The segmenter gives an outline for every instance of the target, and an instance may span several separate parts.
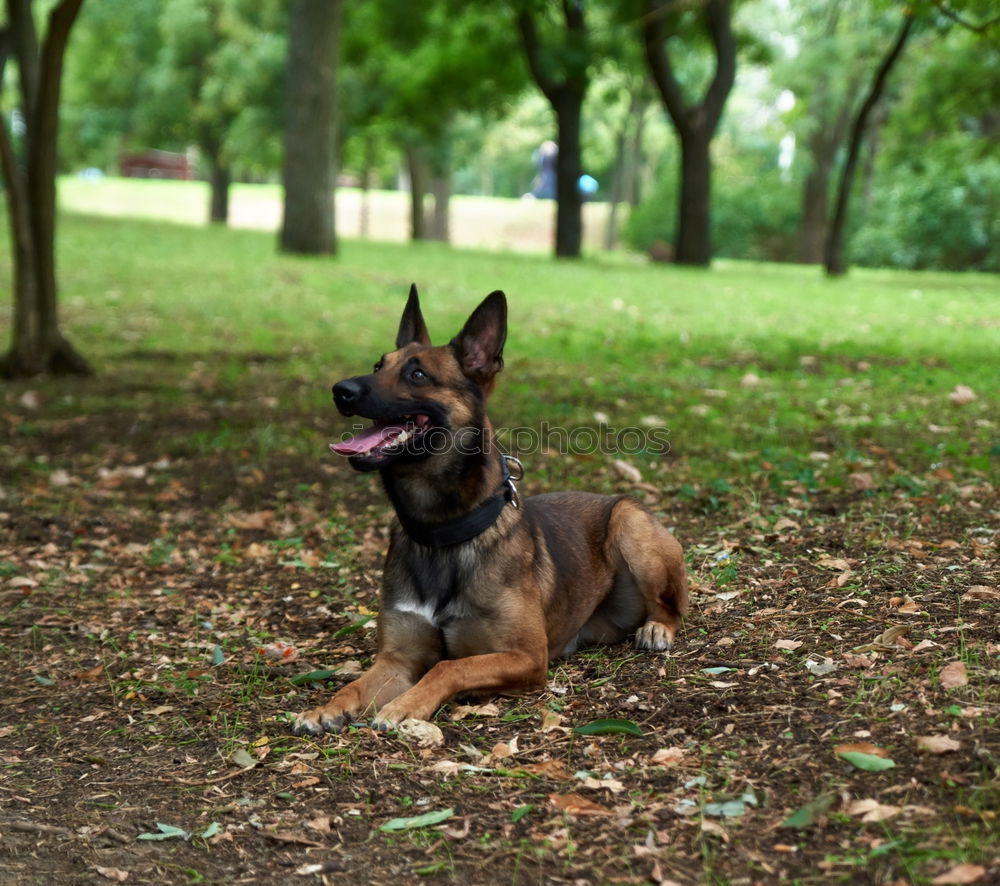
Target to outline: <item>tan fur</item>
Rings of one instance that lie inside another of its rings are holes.
[[[544,686],[549,661],[590,643],[617,643],[634,634],[637,647],[661,651],[670,648],[689,601],[681,545],[639,503],[630,498],[577,493],[557,493],[527,498],[520,509],[507,504],[494,524],[473,539],[438,549],[414,543],[395,520],[383,578],[375,663],[368,672],[339,691],[328,703],[298,715],[295,732],[316,734],[339,729],[357,718],[373,716],[376,727],[387,728],[408,718],[428,719],[446,700],[464,693],[513,693]],[[491,444],[481,456],[463,457],[453,452],[436,453],[420,460],[391,462],[379,470],[397,509],[419,520],[444,521],[466,513],[492,497],[501,486],[501,462],[483,406],[501,366],[507,308],[502,293],[494,293],[474,312],[462,333],[446,346],[431,347],[413,289],[397,338],[398,349],[384,358],[378,372],[351,381],[366,392],[353,414],[376,411],[387,401],[418,410],[430,403],[441,408],[451,428]],[[405,381],[405,370],[416,359],[435,382],[417,389]]]

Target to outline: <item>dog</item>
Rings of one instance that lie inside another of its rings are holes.
[[[394,350],[381,357],[370,374],[344,379],[333,386],[333,397],[340,414],[372,420],[370,427],[331,448],[361,472],[378,472],[395,513],[383,578],[374,665],[321,706],[299,714],[294,724],[295,733],[321,735],[371,715],[375,729],[392,729],[408,718],[428,720],[443,703],[458,695],[513,694],[545,686],[549,661],[570,654],[583,644],[615,644],[634,634],[638,649],[669,650],[689,600],[681,544],[632,497],[575,492],[549,493],[518,499],[519,462],[500,452],[485,408],[501,371],[507,330],[507,304],[503,291],[487,296],[448,345],[432,346],[414,285],[402,315]]]

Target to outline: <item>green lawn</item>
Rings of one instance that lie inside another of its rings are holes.
[[[281,257],[268,234],[67,216],[63,221],[59,269],[65,320],[77,344],[107,374],[144,370],[143,354],[165,351],[218,362],[235,385],[247,354],[288,357],[287,405],[310,405],[326,416],[329,382],[368,366],[391,342],[408,285],[417,282],[436,339],[452,336],[476,302],[495,287],[506,291],[511,306],[506,372],[492,410],[501,425],[588,425],[599,412],[616,428],[656,419],[671,431],[673,453],[700,478],[739,478],[761,460],[808,468],[810,452],[825,451],[830,460],[814,463],[838,483],[871,441],[892,448],[902,470],[919,476],[941,466],[960,473],[996,467],[1000,310],[996,277],[856,270],[843,280],[827,281],[816,268],[719,262],[711,272],[647,264],[638,257],[600,254],[575,264],[519,254],[452,250],[437,244],[410,246],[344,240],[338,260]],[[956,407],[947,396],[958,384],[971,387],[979,399]]]

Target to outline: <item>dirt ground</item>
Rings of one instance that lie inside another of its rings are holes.
[[[872,487],[835,492],[762,482],[752,498],[686,487],[683,464],[668,464],[635,487],[600,464],[567,465],[565,471],[592,473],[593,489],[634,491],[662,516],[686,547],[694,586],[693,610],[672,654],[638,654],[628,646],[590,650],[553,666],[546,691],[478,706],[449,705],[435,718],[444,743],[423,748],[417,739],[376,733],[361,725],[317,740],[292,736],[286,714],[312,705],[367,664],[374,648],[372,623],[388,512],[374,484],[325,459],[279,449],[262,457],[208,438],[223,418],[234,429],[257,418],[222,413],[209,395],[177,407],[64,415],[19,390],[0,394],[0,650],[0,883],[568,883],[999,883],[1000,727],[998,515],[1000,499],[986,477],[958,484],[945,473],[929,477],[919,494],[881,483],[891,457],[873,450]],[[271,419],[315,435],[310,416],[275,414]],[[588,735],[574,730],[611,717],[620,731]],[[525,489],[542,492],[540,464],[528,459]],[[869,772],[872,757],[895,765]]]

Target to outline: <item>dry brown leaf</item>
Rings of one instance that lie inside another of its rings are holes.
[[[525,764],[516,767],[513,771],[542,776],[561,781],[570,780],[572,775],[567,767],[561,760],[555,759],[549,759],[533,763]]]
[[[658,749],[650,758],[650,763],[654,765],[669,766],[676,766],[683,762],[685,753],[684,749],[679,747],[669,747]]]
[[[642,482],[642,475],[640,471],[632,465],[622,460],[617,459],[612,462],[612,468],[617,477],[631,483],[637,483]]]
[[[553,807],[570,815],[576,816],[599,815],[613,815],[612,811],[577,794],[551,794],[547,797]]]
[[[948,394],[948,398],[954,405],[964,405],[976,400],[977,396],[971,388],[965,385],[959,384]]]
[[[854,472],[848,475],[848,480],[851,486],[856,490],[863,491],[870,490],[875,488],[875,483],[871,474],[867,472]]]
[[[889,752],[885,749],[872,744],[868,742],[857,742],[837,745],[834,749],[836,754],[851,753],[861,753],[885,758],[889,758]]]
[[[839,572],[843,572],[850,571],[851,567],[847,560],[842,558],[833,558],[828,556],[824,556],[817,561],[816,565],[822,568],[826,568],[833,569]]]
[[[878,822],[887,820],[894,817],[903,811],[900,807],[880,804],[876,799],[861,799],[853,802],[846,811],[850,815],[860,817],[863,822]]]
[[[799,648],[803,645],[803,641],[784,639],[779,639],[774,643],[774,647],[781,650],[793,651]]]
[[[994,588],[983,585],[978,585],[969,588],[962,597],[962,601],[992,600],[996,600],[1000,599],[1000,591]]]
[[[707,819],[702,819],[701,828],[702,833],[712,834],[718,836],[727,844],[730,840],[730,836],[721,825],[716,822],[711,821]]]
[[[931,881],[934,886],[961,886],[961,884],[972,884],[978,882],[986,875],[987,871],[983,866],[969,863],[962,863],[952,868]]]
[[[961,745],[959,741],[948,736],[943,735],[916,736],[916,741],[917,749],[925,753],[938,754],[942,754],[957,751]]]
[[[940,683],[943,688],[950,689],[963,687],[968,684],[968,677],[966,667],[964,663],[960,661],[954,661],[942,668],[939,674]]]
[[[266,529],[273,523],[276,513],[272,510],[263,510],[252,513],[235,513],[230,515],[228,519],[228,525],[236,529],[249,530],[262,530]]]
[[[416,742],[419,747],[441,747],[444,743],[444,737],[440,728],[434,724],[427,721],[409,718],[402,721],[397,727],[398,735]]]
[[[789,518],[781,518],[774,524],[773,529],[774,531],[779,533],[790,530],[800,530],[800,524]]]
[[[118,868],[110,867],[96,866],[97,873],[106,878],[118,882],[124,882],[129,876],[129,872]]]
[[[562,721],[562,715],[554,711],[543,710],[541,719],[541,729],[542,733],[551,731],[559,727]]]
[[[293,783],[290,787],[298,789],[314,786],[320,782],[320,778],[316,776],[311,776]]]
[[[306,822],[306,826],[321,833],[330,834],[332,830],[331,820],[329,816],[325,815],[317,815],[315,818]]]

